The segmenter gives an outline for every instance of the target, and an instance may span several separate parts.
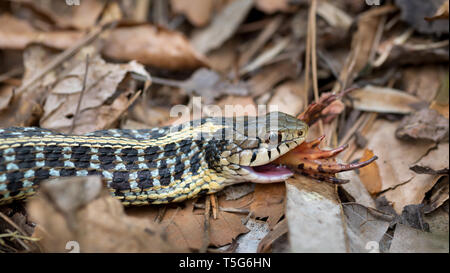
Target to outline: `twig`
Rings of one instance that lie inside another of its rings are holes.
[[[211,213],[211,205],[210,198],[206,198],[205,201],[204,223],[204,233],[203,242],[202,246],[199,251],[204,254],[207,250],[209,243],[209,229],[210,225],[209,220]]]
[[[78,102],[75,114],[74,114],[70,131],[69,130],[69,134],[72,134],[75,126],[76,120],[79,115],[80,108],[82,100],[83,97],[86,89],[86,85],[88,73],[89,61],[89,54],[87,54],[86,57],[86,61],[85,72],[83,80],[82,88]]]
[[[218,201],[216,196],[215,194],[211,194],[210,196],[213,215],[213,218],[214,220],[218,218],[217,217],[218,205],[217,206]]]

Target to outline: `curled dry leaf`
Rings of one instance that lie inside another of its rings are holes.
[[[204,57],[194,50],[183,34],[160,27],[157,27],[150,24],[140,24],[142,25],[123,26],[116,29],[112,30],[105,44],[102,53],[109,58],[128,61],[135,60],[143,64],[160,68],[173,69],[194,69],[206,65]]]
[[[136,219],[126,216],[123,207],[119,201],[113,198],[102,184],[100,177],[93,176],[87,177],[58,178],[52,181],[44,182],[37,196],[32,198],[28,204],[27,209],[31,219],[37,224],[33,237],[42,238],[39,242],[45,252],[68,252],[71,245],[77,247],[80,252],[173,252],[186,251],[179,246],[175,247],[167,240],[161,227],[145,219]]]
[[[0,25],[9,27],[0,27],[0,48],[5,49],[16,49],[20,50],[33,43],[39,43],[53,48],[62,49],[68,48],[85,35],[82,32],[65,30],[66,31],[59,31],[45,32],[34,29],[28,22],[19,19],[5,13],[5,14],[0,15]]]
[[[76,120],[73,133],[81,134],[98,130],[105,129],[112,125],[128,107],[132,100],[140,80],[133,79],[131,75],[133,73],[140,75],[141,79],[151,80],[143,66],[133,61],[126,64],[115,64],[107,63],[97,56],[89,61],[88,72],[84,94],[80,103],[78,116],[76,113],[83,85],[86,66],[84,62],[77,65],[60,80],[54,86],[44,105],[44,115],[41,119],[40,126],[62,132],[68,133],[71,129],[74,119]]]
[[[414,111],[413,105],[422,102],[417,98],[407,93],[395,89],[368,85],[363,88],[352,91],[349,95],[353,107],[358,110],[382,113],[389,113],[406,114]]]
[[[189,1],[181,0],[171,0],[170,2],[172,9],[175,13],[185,14],[190,23],[198,27],[205,26],[209,21],[213,12],[214,4],[215,1],[211,0],[193,0]]]
[[[434,110],[426,108],[423,109],[403,118],[396,131],[396,136],[401,139],[409,139],[430,140],[436,142],[444,141],[448,141],[449,137],[449,120],[444,117]]]
[[[427,214],[432,212],[437,208],[444,204],[449,198],[449,178],[448,176],[444,176],[438,181],[432,189],[431,192],[429,199],[424,202],[425,204],[423,211],[423,212]],[[448,218],[448,213],[447,216]]]

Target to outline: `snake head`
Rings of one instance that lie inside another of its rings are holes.
[[[275,164],[273,162],[305,141],[308,130],[308,125],[304,122],[290,115],[280,112],[270,112],[264,116],[254,117],[244,116],[231,119],[233,124],[227,127],[229,133],[227,141],[227,145],[223,147],[220,158],[220,166],[222,175],[224,175],[230,183],[249,181],[259,183],[282,182],[294,174],[286,167]]]

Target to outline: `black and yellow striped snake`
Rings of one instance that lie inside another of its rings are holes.
[[[115,129],[98,131],[81,136],[63,134],[35,127],[13,127],[0,130],[0,204],[5,204],[14,200],[23,199],[33,194],[41,181],[49,178],[71,176],[101,175],[105,181],[113,196],[121,200],[124,205],[134,205],[157,204],[182,201],[206,193],[213,193],[219,191],[228,185],[246,181],[264,183],[283,181],[294,174],[288,168],[271,163],[282,155],[295,148],[305,140],[308,128],[306,123],[292,116],[279,112],[272,112],[262,117],[206,118],[175,126],[140,130],[119,130]]]

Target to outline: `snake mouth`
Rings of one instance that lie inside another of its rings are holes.
[[[263,183],[280,182],[284,181],[293,175],[294,173],[284,165],[280,165],[270,163],[258,166],[240,166],[249,172],[248,176],[252,182],[259,183]]]

